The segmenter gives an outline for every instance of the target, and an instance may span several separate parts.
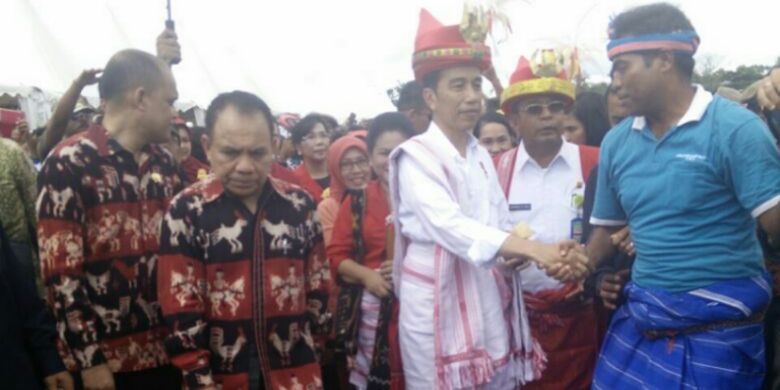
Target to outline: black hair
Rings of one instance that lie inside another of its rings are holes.
[[[326,128],[329,131],[337,130],[339,128],[339,124],[336,118],[332,116],[326,114],[322,114],[320,113],[315,115],[317,115],[321,118],[321,122]]]
[[[290,131],[292,140],[295,145],[298,145],[302,142],[303,138],[310,134],[315,126],[318,124],[320,124],[327,129],[328,127],[324,120],[322,115],[318,114],[308,114],[299,121]]]
[[[406,83],[401,87],[396,105],[398,111],[406,111],[412,109],[417,109],[428,108],[423,97],[423,84],[413,80]]]
[[[416,133],[413,123],[403,114],[396,112],[388,112],[379,115],[373,119],[368,129],[368,133],[366,137],[366,142],[369,152],[372,152],[375,146],[377,141],[383,134],[396,131],[401,133],[408,139],[414,136]]]
[[[599,147],[606,133],[611,128],[608,116],[605,96],[595,92],[581,92],[576,97],[572,113],[583,125],[586,135],[586,144],[592,146]]]
[[[140,87],[153,90],[163,81],[163,64],[157,58],[150,54],[136,49],[126,49],[113,55],[104,68],[98,83],[99,96],[104,101],[111,101],[120,97],[129,90]]]
[[[211,136],[219,115],[228,107],[232,107],[237,110],[240,114],[247,115],[258,113],[262,113],[268,125],[271,138],[273,138],[274,128],[275,123],[269,107],[262,99],[251,93],[237,90],[231,92],[219,94],[210,104],[206,112],[206,120],[205,134]]]
[[[179,126],[174,126],[171,126],[171,138],[176,140],[176,144],[181,144],[181,138],[179,134]]]
[[[610,22],[609,29],[610,39],[618,39],[626,37],[660,33],[670,33],[684,31],[696,31],[688,18],[679,8],[667,3],[654,3],[647,5],[632,8],[619,14]],[[674,51],[675,65],[681,75],[687,79],[692,79],[695,62],[691,54]],[[647,65],[661,52],[656,50],[637,52],[642,55]]]
[[[482,115],[475,126],[474,131],[474,136],[478,138],[480,137],[482,127],[487,124],[492,123],[497,123],[505,126],[508,132],[509,136],[513,139],[517,138],[515,133],[512,127],[507,120],[503,115],[497,112],[489,112]]]
[[[203,163],[208,165],[209,162],[202,143],[201,142],[201,137],[205,132],[205,128],[201,127],[192,127],[191,130],[191,156]]]
[[[421,82],[423,88],[428,88],[436,91],[439,80],[440,81],[442,70],[436,70],[424,76]]]

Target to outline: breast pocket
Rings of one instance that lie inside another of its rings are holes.
[[[667,184],[667,193],[671,197],[670,208],[682,211],[695,211],[705,209],[710,198],[717,183],[717,177],[713,169],[707,164],[703,162],[683,161],[673,161],[669,163],[666,170],[668,175]]]

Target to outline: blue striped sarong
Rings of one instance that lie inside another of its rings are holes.
[[[742,321],[765,309],[771,298],[771,285],[767,274],[759,276],[717,283],[703,288],[683,293],[672,293],[659,289],[643,288],[629,282],[624,291],[627,301],[615,312],[594,373],[593,390],[630,389],[760,389],[765,370],[763,322],[689,334],[679,334],[673,338],[663,337],[654,340],[644,337],[643,330],[680,330],[725,321]]]

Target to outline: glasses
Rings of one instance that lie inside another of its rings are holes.
[[[320,132],[316,133],[311,133],[307,135],[302,138],[303,141],[315,141],[319,139],[321,139],[328,140],[329,138],[328,134],[324,132]]]
[[[358,159],[360,160],[348,161],[342,161],[340,164],[340,169],[350,171],[354,169],[358,170],[362,170],[368,167],[369,163],[367,159]]]
[[[526,106],[521,106],[517,110],[534,116],[538,116],[542,115],[545,109],[551,114],[555,115],[565,113],[568,111],[569,107],[566,103],[559,101],[555,101],[545,104],[530,104]]]

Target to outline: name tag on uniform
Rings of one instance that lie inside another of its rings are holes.
[[[532,207],[533,206],[529,203],[525,203],[521,204],[510,204],[509,207],[510,211],[530,211]]]

